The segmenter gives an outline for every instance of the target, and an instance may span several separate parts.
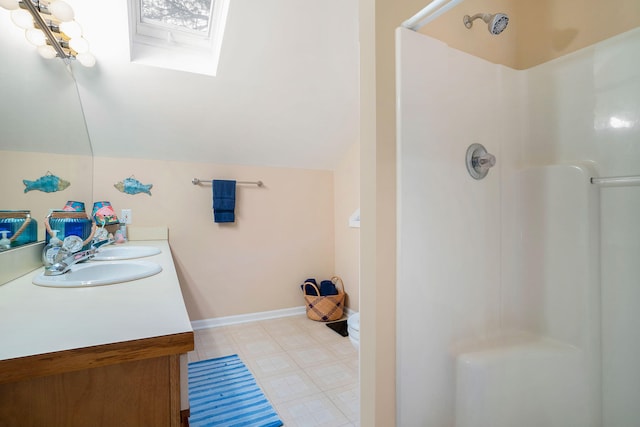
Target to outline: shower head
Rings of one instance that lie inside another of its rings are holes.
[[[464,15],[463,22],[466,28],[471,29],[474,20],[479,18],[488,24],[488,29],[491,34],[497,35],[503,32],[508,25],[509,19],[507,15],[502,13],[490,14],[483,13],[479,13],[472,16]]]

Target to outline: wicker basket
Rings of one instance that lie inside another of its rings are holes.
[[[322,322],[335,321],[341,319],[343,315],[345,295],[342,279],[337,276],[333,276],[331,280],[336,286],[339,293],[335,295],[320,296],[319,288],[312,282],[305,282],[303,286],[304,297],[306,304],[306,312],[309,319]],[[315,290],[317,295],[309,295],[306,291],[307,285],[311,285]]]

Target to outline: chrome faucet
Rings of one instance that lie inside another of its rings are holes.
[[[98,239],[94,239],[92,242],[90,247],[94,249],[97,249],[103,246],[110,245],[108,244],[112,244],[116,241],[115,240],[114,238],[109,238],[105,239],[101,239],[103,240]]]
[[[61,257],[59,253],[54,264],[45,268],[44,276],[50,276],[61,275],[69,271],[72,265],[88,260],[96,255],[97,248],[92,248],[87,250],[75,252],[75,253],[65,251]]]

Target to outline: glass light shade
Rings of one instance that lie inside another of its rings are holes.
[[[62,22],[71,21],[74,19],[74,12],[70,5],[65,2],[61,0],[53,1],[49,6],[49,10],[52,14],[55,17]]]
[[[82,37],[78,37],[76,38],[72,38],[69,42],[69,47],[78,53],[87,53],[89,50],[89,45],[87,41],[83,38]]]
[[[82,36],[82,30],[79,24],[75,21],[68,21],[60,23],[60,30],[67,36],[71,39],[77,38]]]
[[[14,10],[19,8],[19,5],[17,0],[0,0],[0,7],[1,7],[8,10]]]
[[[34,28],[30,28],[25,31],[25,36],[30,43],[36,46],[42,46],[46,44],[46,37],[42,30]]]
[[[96,63],[96,58],[90,53],[79,53],[76,57],[76,58],[80,64],[86,67],[93,67]]]
[[[55,50],[52,46],[48,45],[42,45],[44,46],[39,46],[37,49],[38,53],[44,58],[49,59],[55,58],[57,54]]]
[[[11,14],[11,19],[14,24],[20,28],[25,29],[33,28],[33,18],[31,14],[27,10],[21,9],[11,10],[10,16]]]

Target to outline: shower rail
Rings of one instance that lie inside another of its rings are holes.
[[[401,26],[408,29],[415,31],[419,30],[420,28],[462,2],[464,0],[434,0],[421,10],[415,15],[402,23]]]
[[[640,186],[640,176],[620,176],[618,177],[592,177],[590,180],[591,184],[605,186]]]

